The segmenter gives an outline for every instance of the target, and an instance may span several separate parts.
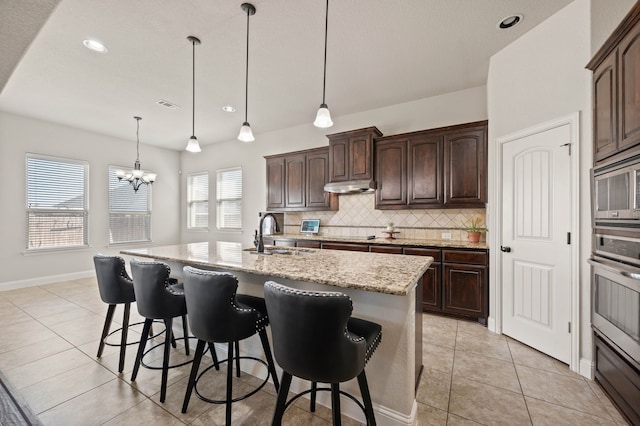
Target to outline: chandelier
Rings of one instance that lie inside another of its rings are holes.
[[[157,175],[154,173],[147,173],[140,168],[139,153],[139,123],[142,118],[137,116],[132,117],[136,120],[136,135],[137,143],[136,147],[137,151],[137,155],[133,170],[128,171],[122,170],[116,170],[116,176],[120,181],[125,180],[131,184],[136,193],[142,184],[146,185],[151,184],[155,181]]]

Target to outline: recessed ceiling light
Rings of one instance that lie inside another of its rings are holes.
[[[514,14],[516,15],[511,15],[506,17],[499,21],[499,22],[497,26],[498,29],[505,29],[512,28],[523,20],[523,15],[521,14]]]
[[[84,39],[83,42],[84,46],[91,50],[101,53],[107,53],[108,49],[105,45],[98,41],[90,39]]]
[[[227,105],[222,107],[222,110],[226,112],[235,112],[236,110],[233,106]]]

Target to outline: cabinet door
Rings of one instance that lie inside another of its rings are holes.
[[[327,150],[323,152],[311,153],[307,154],[307,158],[306,197],[306,206],[310,208],[328,208],[330,204],[330,194],[324,191],[324,186],[327,182],[329,171],[329,154]]]
[[[285,158],[285,174],[286,178],[285,193],[285,207],[290,208],[301,208],[305,207],[306,199],[306,155],[293,155]]]
[[[616,133],[617,125],[616,108],[617,104],[616,83],[617,76],[616,71],[616,55],[614,51],[594,72],[593,78],[594,140],[594,161],[599,161],[610,156],[616,152],[617,148],[617,140]]]
[[[349,180],[369,180],[373,178],[372,163],[372,138],[369,134],[365,136],[357,136],[349,138],[349,161],[350,169]]]
[[[488,303],[487,294],[487,268],[483,266],[464,265],[443,263],[443,312],[479,318],[487,318],[487,304]]]
[[[422,277],[423,289],[423,296],[422,305],[424,310],[438,312],[442,310],[441,271],[441,249],[410,248],[404,248],[404,254],[411,255],[430,256],[434,258],[434,261]]]
[[[299,240],[297,240],[296,246],[302,248],[311,248],[320,249],[321,247],[321,242],[319,241]]]
[[[395,254],[403,254],[403,248],[400,246],[393,246],[375,245],[371,245],[370,248],[370,252],[378,253]]]
[[[445,180],[445,207],[484,207],[486,200],[486,127],[483,127],[445,135],[444,144]]]
[[[349,179],[349,172],[348,168],[349,164],[349,140],[347,136],[339,139],[331,139],[329,148],[330,162],[331,166],[330,173],[330,182],[334,182],[345,181]]]
[[[443,136],[433,136],[431,137],[423,137],[409,140],[408,145],[408,205],[441,205],[443,202],[443,171],[442,164],[443,154],[442,150],[443,146]]]
[[[618,95],[619,107],[619,131],[618,150],[625,149],[640,143],[640,26],[631,31],[623,40],[620,45],[619,52],[618,74],[619,78],[618,83],[619,91]]]
[[[376,157],[376,177],[377,181],[376,200],[376,208],[384,206],[405,206],[407,203],[407,191],[406,187],[407,175],[407,159],[406,150],[407,144],[406,140],[392,140],[390,141],[380,141],[376,143],[375,153]]]
[[[343,250],[350,251],[369,252],[369,246],[365,244],[349,243],[342,243],[322,242],[321,249]]]
[[[285,207],[285,192],[284,188],[285,184],[284,175],[285,170],[284,161],[284,157],[279,157],[275,158],[269,158],[266,160],[267,186],[267,210],[281,209]]]

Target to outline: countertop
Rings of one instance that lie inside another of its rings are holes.
[[[487,250],[488,246],[486,242],[472,243],[460,240],[432,239],[406,239],[398,237],[394,239],[389,239],[381,237],[376,237],[375,239],[367,240],[366,237],[341,237],[307,234],[278,234],[274,235],[265,235],[264,238],[287,239],[293,239],[332,242],[347,242],[378,245],[394,245],[407,246],[428,247],[451,248],[478,249]]]
[[[323,284],[339,287],[403,296],[408,294],[433,261],[432,257],[344,251],[288,248],[283,248],[279,254],[254,254],[237,243],[215,241],[125,250],[121,250],[122,254],[184,264],[196,267],[201,266],[279,278]]]

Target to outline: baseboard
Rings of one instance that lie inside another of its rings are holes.
[[[586,358],[581,358],[579,364],[579,374],[587,378],[592,380],[594,379],[595,371],[595,364],[592,360],[584,359]]]
[[[63,274],[22,280],[0,283],[0,291],[3,291],[31,287],[49,284],[78,279],[89,278],[96,275],[94,270],[85,271],[65,274]]]

